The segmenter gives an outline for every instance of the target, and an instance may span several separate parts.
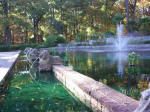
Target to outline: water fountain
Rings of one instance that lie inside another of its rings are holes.
[[[123,35],[124,25],[120,23],[120,24],[117,25],[117,38],[114,43],[115,46],[117,51],[122,52],[120,51],[125,51],[125,47],[127,47],[128,39],[124,38],[123,39]]]

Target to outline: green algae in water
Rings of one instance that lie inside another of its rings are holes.
[[[63,85],[52,76],[49,82],[33,81],[29,75],[15,75],[14,79],[11,82],[11,84],[9,88],[8,93],[1,109],[1,112],[91,112],[91,110],[83,104],[77,99],[74,99],[74,97],[72,97]]]
[[[4,101],[3,101],[1,106],[0,107],[0,112],[92,112],[92,110],[84,105],[83,103],[78,100],[80,99],[75,98],[73,94],[67,90],[68,89],[51,74],[52,73],[37,74],[36,79],[37,80],[33,80],[29,74],[19,74],[20,68],[25,70],[26,66],[26,64],[21,65],[22,62],[18,62],[14,68],[15,68],[16,73],[10,83],[10,85]]]

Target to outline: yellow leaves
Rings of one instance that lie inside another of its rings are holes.
[[[148,7],[150,5],[150,1],[148,0],[142,0],[138,2],[137,5],[139,8]]]
[[[86,29],[87,35],[89,35],[93,33],[92,28],[91,27],[87,27]]]
[[[106,6],[104,4],[101,8],[101,11],[104,12],[105,12]]]
[[[31,101],[35,101],[34,97],[33,99],[32,97]]]
[[[67,21],[63,21],[63,24],[66,25],[67,25]]]
[[[44,98],[39,98],[42,100],[44,100]]]
[[[142,91],[147,89],[148,87],[148,82],[143,81],[139,81],[138,86]]]
[[[14,86],[14,87],[20,90],[23,89],[21,88],[17,85]]]

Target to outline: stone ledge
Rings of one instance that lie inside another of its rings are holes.
[[[14,64],[18,57],[21,51],[16,51],[12,52],[0,52],[0,84],[3,80],[4,81],[5,78],[7,74]]]
[[[74,93],[76,97],[77,97],[87,105],[93,109],[94,111],[111,112],[133,112],[138,106],[139,102],[125,95],[114,90],[100,82],[98,82],[89,77],[86,76],[71,69],[67,67],[60,65],[62,66],[53,66],[53,70],[55,74],[55,75],[70,91]]]

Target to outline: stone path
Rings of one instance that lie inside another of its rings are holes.
[[[13,64],[16,60],[20,53],[20,51],[15,51],[13,52],[0,52],[0,83],[2,81],[7,74],[8,70],[9,71]]]

